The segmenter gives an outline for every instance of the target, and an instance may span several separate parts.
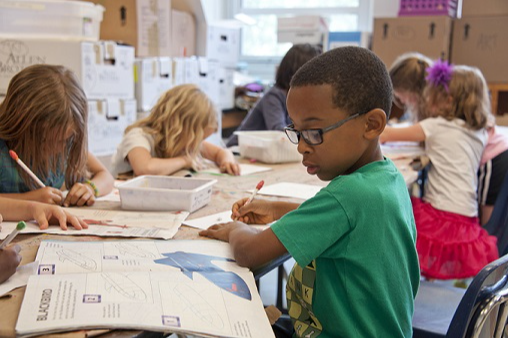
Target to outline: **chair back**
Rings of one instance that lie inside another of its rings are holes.
[[[496,200],[494,207],[493,212],[488,222],[483,226],[489,234],[497,237],[497,244],[500,257],[508,253],[508,173],[504,178],[501,190]]]
[[[456,310],[449,327],[446,336],[455,338],[504,337],[504,331],[508,316],[508,254],[485,266],[474,278],[464,295]]]

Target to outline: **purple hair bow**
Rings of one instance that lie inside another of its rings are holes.
[[[437,87],[441,85],[445,88],[448,93],[449,89],[448,86],[452,76],[453,69],[453,65],[448,63],[447,61],[436,60],[433,65],[427,68],[426,70],[428,74],[426,80],[432,85]]]

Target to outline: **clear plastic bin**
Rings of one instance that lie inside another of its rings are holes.
[[[98,41],[100,34],[100,27],[103,17],[104,7],[85,1],[57,0],[0,0],[0,34],[11,37],[19,37],[69,38],[92,41]]]
[[[218,181],[211,179],[186,178],[162,176],[139,176],[118,186],[121,202],[121,208],[128,210],[164,210],[168,211],[183,210],[193,212],[203,207],[209,203],[211,199],[213,185]]]
[[[254,159],[266,163],[276,163],[297,162],[302,160],[302,155],[297,152],[297,145],[291,143],[284,132],[280,131],[237,131],[233,133],[238,135],[240,153],[242,157]]]

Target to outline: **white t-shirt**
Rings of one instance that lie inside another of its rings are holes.
[[[128,153],[133,149],[137,147],[142,147],[148,150],[153,158],[155,157],[154,144],[154,140],[151,135],[144,132],[142,128],[133,128],[124,136],[121,143],[117,148],[116,153],[112,157],[112,161],[111,166],[113,175],[115,178],[118,174],[125,173],[132,171],[132,168],[130,164],[127,159]]]
[[[425,134],[425,151],[431,162],[428,173],[428,179],[426,184],[424,200],[430,203],[434,208],[459,214],[470,217],[478,216],[477,191],[477,173],[484,148],[487,141],[487,133],[486,129],[475,130],[467,128],[465,121],[458,119],[449,121],[441,117],[429,118],[419,122]]]

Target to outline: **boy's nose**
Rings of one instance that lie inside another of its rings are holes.
[[[306,142],[304,140],[301,136],[300,138],[297,147],[298,152],[301,154],[308,153],[312,150],[312,146],[311,146]]]

